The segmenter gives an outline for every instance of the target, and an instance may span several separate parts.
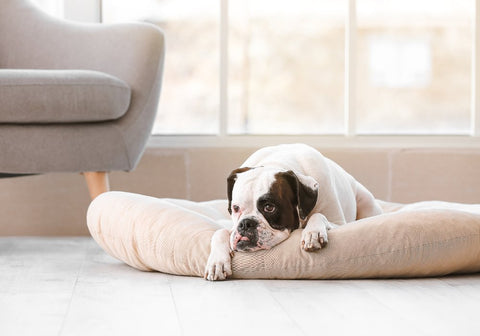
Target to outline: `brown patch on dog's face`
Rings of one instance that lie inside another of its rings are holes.
[[[260,197],[257,202],[257,209],[264,217],[272,228],[276,230],[283,230],[287,229],[290,232],[298,228],[299,226],[299,220],[297,208],[298,199],[296,191],[292,187],[291,183],[286,176],[285,173],[277,173],[268,193],[265,194]]]
[[[232,193],[234,185],[237,179],[237,174],[243,173],[252,169],[254,168],[246,167],[241,167],[243,168],[238,168],[232,171],[227,179],[227,187],[228,207],[228,211],[231,215],[232,213],[231,205],[232,197]]]

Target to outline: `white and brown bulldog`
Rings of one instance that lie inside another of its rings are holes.
[[[335,227],[355,220],[380,214],[382,210],[371,193],[362,185],[338,165],[311,147],[303,144],[294,144],[267,147],[257,151],[245,161],[241,168],[235,169],[228,178],[228,208],[233,220],[233,230],[223,229],[216,231],[212,238],[210,255],[208,259],[205,274],[206,280],[223,280],[231,274],[231,258],[233,251],[245,252],[271,248],[288,238],[293,229],[303,228],[300,244],[305,251],[311,252],[325,247],[328,242],[327,231]]]

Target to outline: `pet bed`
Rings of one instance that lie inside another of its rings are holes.
[[[316,252],[304,252],[300,246],[301,230],[295,230],[287,240],[271,249],[252,252],[235,252],[232,261],[233,278],[282,279],[335,279],[439,276],[456,273],[471,273],[480,271],[480,205],[458,205],[450,203],[418,203],[405,206],[382,202],[386,214],[360,220],[329,231],[329,242],[327,247]],[[192,202],[184,200],[160,199],[137,194],[121,192],[107,192],[97,197],[90,205],[87,215],[87,223],[92,236],[107,253],[133,267],[143,271],[157,271],[171,274],[203,277],[210,250],[210,240],[215,230],[230,224],[226,201]]]

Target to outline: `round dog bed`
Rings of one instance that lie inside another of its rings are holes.
[[[453,210],[453,205],[435,208],[429,203],[421,203],[408,206],[398,212],[401,207],[386,203],[382,203],[386,211],[395,211],[357,221],[329,231],[329,242],[327,247],[316,252],[304,252],[300,246],[300,230],[295,230],[287,240],[269,250],[242,253],[236,252],[232,260],[233,278],[319,279],[376,278],[438,276],[455,273],[471,273],[480,271],[480,206],[472,206],[465,211]],[[131,266],[144,271],[157,271],[173,274],[203,277],[210,250],[210,240],[215,230],[229,224],[226,200],[206,202],[192,202],[183,200],[161,199],[124,192],[108,192],[97,197],[90,205],[87,215],[87,223],[92,236],[107,253]]]

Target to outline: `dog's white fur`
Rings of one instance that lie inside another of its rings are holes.
[[[305,220],[300,220],[300,225],[303,229],[301,242],[302,248],[307,251],[313,251],[319,249],[328,242],[327,231],[335,227],[355,220],[380,214],[382,210],[371,193],[362,185],[338,165],[311,147],[303,144],[294,144],[269,147],[258,150],[245,161],[242,167],[259,167],[238,175],[232,194],[232,204],[242,204],[243,208],[241,212],[232,214],[234,225],[231,231],[226,229],[218,230],[211,239],[211,252],[207,262],[205,273],[205,278],[209,280],[223,280],[232,274],[231,266],[232,240],[237,225],[244,217],[255,216],[260,219],[264,231],[269,235],[269,245],[262,248],[269,248],[286,239],[290,233],[273,229],[258,211],[255,204],[257,199],[266,192],[273,182],[275,173],[289,171],[293,171],[301,183],[313,190],[318,190],[318,196],[314,209],[310,212]]]

